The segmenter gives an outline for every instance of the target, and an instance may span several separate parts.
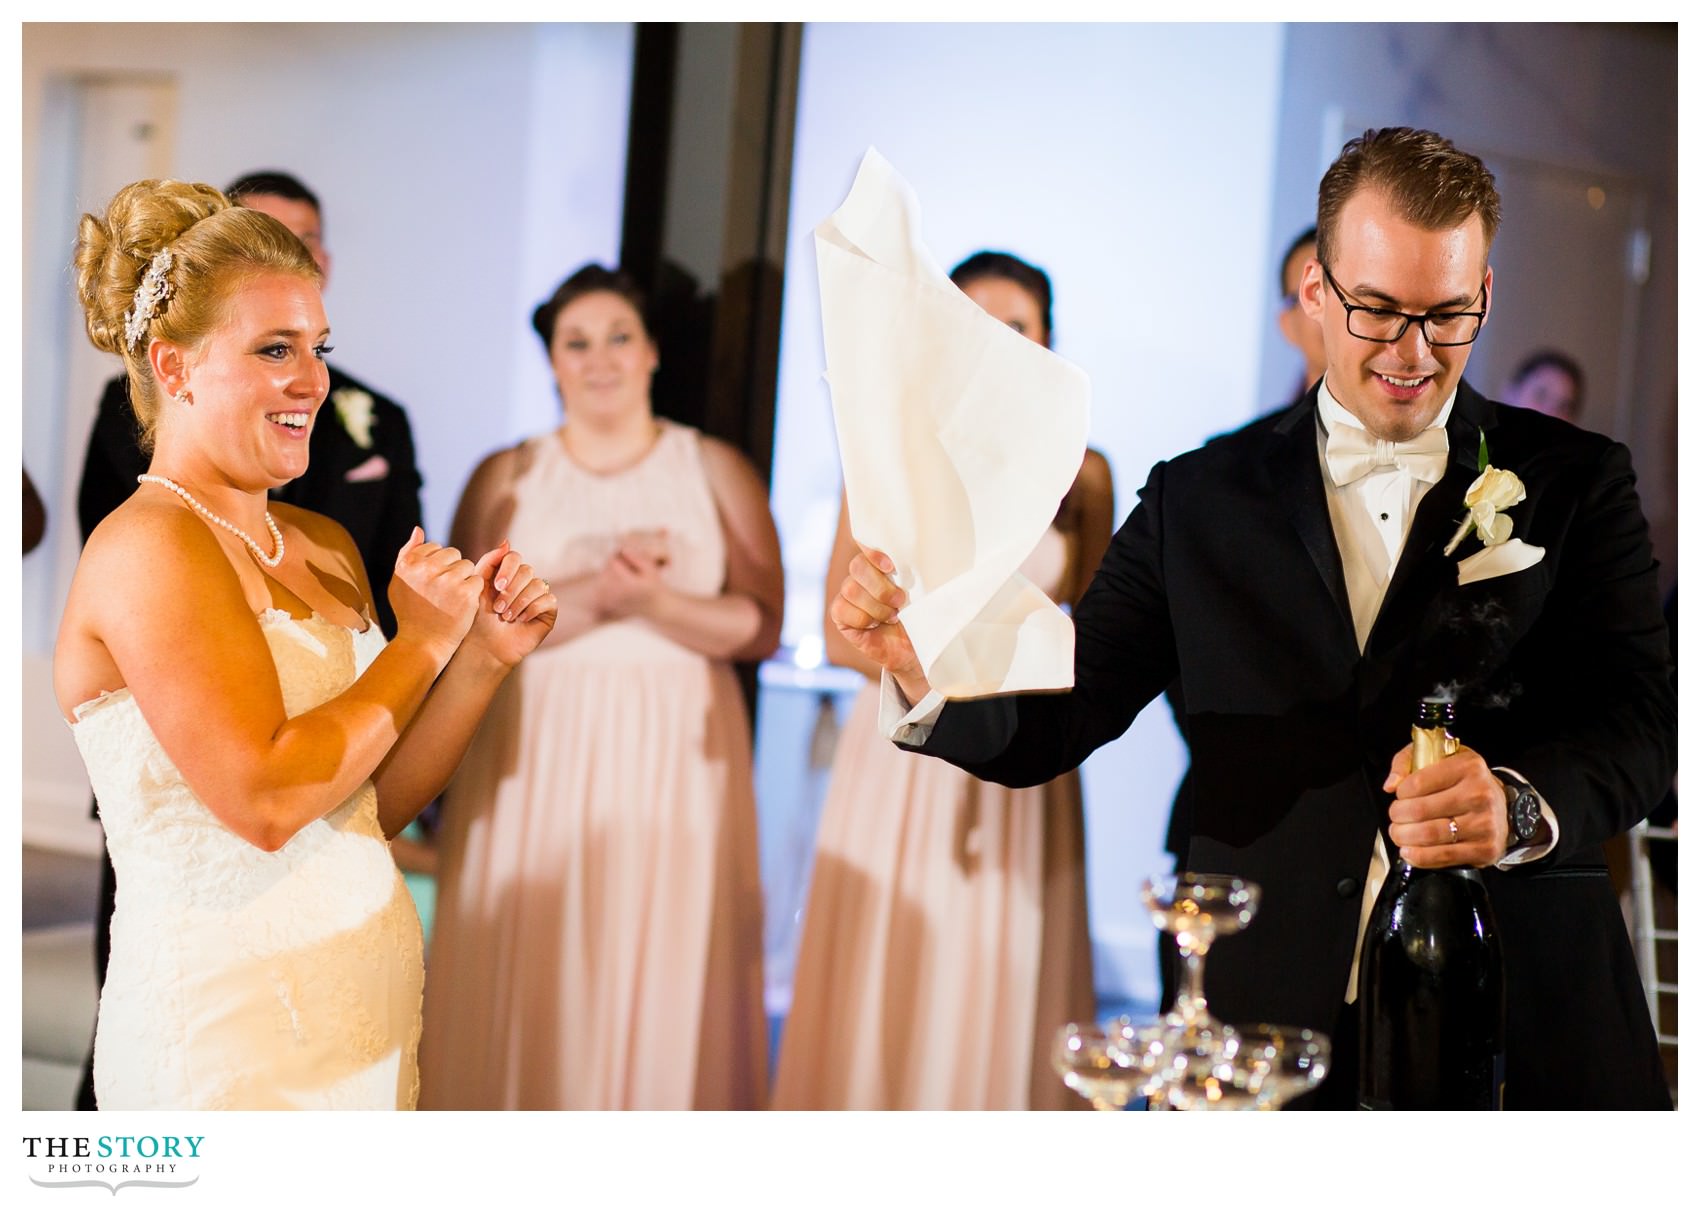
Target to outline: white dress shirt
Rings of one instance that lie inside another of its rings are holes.
[[[1361,652],[1382,605],[1385,592],[1406,540],[1417,506],[1432,485],[1427,468],[1413,472],[1403,459],[1387,462],[1341,486],[1334,483],[1325,456],[1328,433],[1341,424],[1363,431],[1363,424],[1331,395],[1325,379],[1318,391],[1317,451],[1331,523],[1340,555],[1357,643]],[[914,745],[924,744],[946,700],[935,690],[911,707],[889,673],[883,674],[879,724],[886,737]],[[1367,922],[1390,865],[1379,829],[1368,859],[1354,958],[1344,998],[1349,1004],[1356,999],[1357,959]],[[1557,841],[1557,821],[1546,801],[1536,792],[1550,834],[1543,843],[1510,851],[1496,865],[1505,868],[1544,857]],[[1456,392],[1445,402],[1429,429],[1444,429],[1456,400]],[[1494,768],[1519,777],[1511,768]]]
[[[1336,485],[1326,463],[1327,435],[1341,425],[1363,430],[1363,424],[1331,395],[1325,378],[1318,391],[1318,450],[1329,513],[1341,559],[1356,636],[1361,653],[1381,607],[1387,587],[1404,546],[1417,505],[1433,484],[1400,463],[1383,464],[1344,485]],[[1391,865],[1380,830],[1376,834],[1364,884],[1357,938],[1345,998],[1348,1004],[1356,1000],[1358,956],[1374,903]],[[1551,834],[1545,843],[1509,851],[1497,864],[1501,869],[1543,857],[1557,841],[1557,821],[1546,802],[1536,793]],[[1457,396],[1454,390],[1428,429],[1444,429]],[[1496,767],[1521,779],[1514,770]]]

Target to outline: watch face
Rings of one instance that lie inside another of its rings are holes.
[[[1529,789],[1521,789],[1517,794],[1510,809],[1511,825],[1519,840],[1526,840],[1533,836],[1537,830],[1540,819],[1538,799]]]

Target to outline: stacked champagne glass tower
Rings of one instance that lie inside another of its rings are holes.
[[[1124,1016],[1102,1025],[1068,1023],[1057,1032],[1052,1064],[1065,1083],[1100,1110],[1124,1110],[1135,1097],[1146,1096],[1150,1107],[1183,1110],[1274,1110],[1319,1084],[1329,1069],[1330,1046],[1327,1037],[1309,1029],[1264,1024],[1229,1025],[1210,1015],[1203,989],[1204,960],[1214,939],[1245,929],[1255,915],[1261,889],[1256,884],[1230,875],[1184,873],[1149,877],[1142,886],[1142,898],[1157,927],[1174,936],[1186,965],[1185,985],[1167,1016],[1143,1022]]]

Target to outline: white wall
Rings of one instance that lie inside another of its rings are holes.
[[[58,397],[68,342],[85,340],[62,324],[69,301],[70,238],[77,210],[103,207],[106,198],[74,198],[67,192],[77,133],[74,110],[64,99],[81,76],[142,73],[171,81],[176,91],[172,175],[222,185],[245,170],[277,166],[296,173],[320,195],[334,264],[326,299],[339,365],[399,400],[409,411],[424,477],[427,527],[442,536],[465,478],[482,454],[557,422],[559,405],[528,315],[570,269],[589,259],[613,261],[618,252],[633,38],[631,25],[54,25],[24,25],[22,43],[24,244],[25,458],[50,510],[49,539],[23,566],[23,719],[26,834],[35,825],[57,837],[87,816],[86,783],[46,690],[48,656],[76,551],[75,477],[94,402]]]
[[[1092,443],[1108,455],[1117,479],[1117,522],[1128,512],[1151,464],[1247,419],[1255,411],[1260,334],[1272,324],[1266,268],[1282,31],[1273,25],[810,25],[805,30],[783,319],[773,501],[784,545],[788,586],[787,639],[793,646],[819,633],[824,571],[836,516],[839,474],[823,368],[812,228],[842,202],[864,149],[872,143],[916,186],[928,245],[945,268],[981,247],[1009,250],[1048,269],[1055,292],[1056,350],[1088,371],[1095,391]],[[1158,703],[1085,767],[1091,909],[1101,992],[1149,998],[1156,992],[1151,928],[1136,904],[1139,878],[1167,866],[1161,840],[1183,757],[1167,711]]]

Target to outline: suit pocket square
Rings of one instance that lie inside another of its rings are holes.
[[[1513,537],[1502,544],[1486,547],[1458,562],[1458,584],[1462,585],[1519,572],[1534,566],[1545,556],[1544,548],[1525,543]]]
[[[345,482],[368,482],[383,479],[389,474],[390,466],[382,455],[374,455],[345,473]]]

